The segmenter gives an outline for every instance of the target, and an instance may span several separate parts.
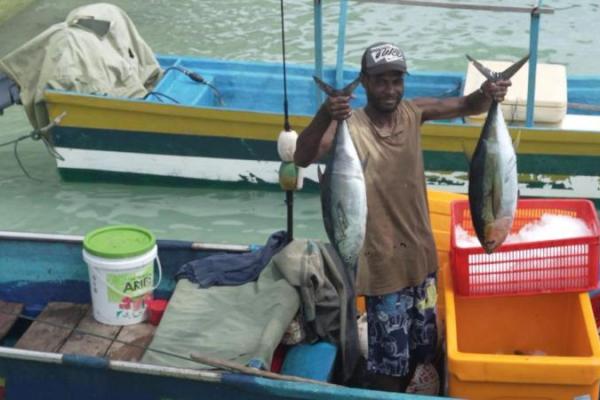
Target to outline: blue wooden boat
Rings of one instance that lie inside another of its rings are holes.
[[[275,143],[283,125],[283,69],[280,64],[255,61],[237,61],[160,54],[157,59],[165,74],[146,98],[129,98],[64,91],[46,90],[44,101],[49,121],[64,116],[48,134],[58,154],[57,166],[61,176],[68,180],[171,183],[187,184],[205,181],[277,184],[280,161]],[[562,66],[549,66],[563,69],[559,79],[537,62],[537,42],[539,14],[532,12],[531,35],[531,64],[535,65],[519,86],[522,90],[504,113],[508,118],[516,113],[521,117],[509,122],[512,135],[520,134],[518,157],[521,195],[533,196],[580,197],[600,199],[598,184],[600,175],[600,76],[570,76]],[[425,124],[421,130],[428,184],[451,191],[466,192],[467,153],[473,149],[480,133],[482,119],[456,119]],[[355,78],[359,70],[344,66],[344,35],[345,17],[342,13],[336,66],[322,66],[322,34],[315,30],[315,65],[287,64],[287,84],[292,128],[299,132],[307,125],[323,98],[311,80],[314,73],[324,80],[341,85]],[[473,89],[465,59],[465,73],[414,71],[406,79],[406,97],[435,96],[456,96]],[[485,5],[485,9],[531,12],[529,8]],[[308,186],[317,181],[316,167],[304,171]],[[557,89],[559,101],[546,102],[545,88]],[[320,2],[315,2],[315,28],[322,28]],[[356,107],[365,104],[364,90],[357,90]],[[204,83],[190,79],[190,72],[202,76]],[[541,12],[551,12],[547,7],[540,7]],[[13,89],[7,82],[6,92]],[[550,114],[548,119],[537,115]],[[445,3],[434,3],[442,8]]]
[[[140,363],[129,357],[127,361],[94,356],[61,353],[60,349],[53,351],[27,350],[15,345],[15,341],[23,337],[29,324],[26,318],[35,318],[42,310],[54,305],[74,304],[76,308],[91,301],[87,267],[82,258],[82,238],[73,236],[0,232],[0,307],[0,332],[3,337],[0,348],[0,386],[6,399],[58,399],[75,398],[100,399],[271,399],[405,399],[413,396],[349,388],[321,383],[292,382],[248,375],[240,373],[167,367]],[[163,281],[155,293],[157,297],[167,297],[174,288],[173,273],[186,261],[217,253],[236,253],[250,251],[257,246],[214,245],[179,241],[159,241],[158,245],[163,271]],[[309,371],[325,371],[320,379],[325,380],[332,361],[332,345],[297,350],[296,356],[302,363],[289,362],[287,374],[302,375]],[[9,304],[23,304],[23,309],[10,308]],[[46,331],[46,336],[58,335],[49,327]],[[20,314],[22,318],[15,318],[14,313]]]

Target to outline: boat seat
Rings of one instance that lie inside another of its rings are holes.
[[[536,78],[534,122],[538,123],[559,123],[565,117],[567,109],[567,84],[566,69],[565,65],[537,63]],[[526,121],[526,109],[528,85],[528,62],[511,78],[512,85],[509,89],[502,106],[504,117],[507,122]],[[466,76],[463,94],[467,95],[479,89],[485,78],[469,61]],[[493,71],[500,72],[510,66],[512,62],[480,60],[482,64]],[[469,117],[468,121],[474,123],[481,123],[487,113]]]

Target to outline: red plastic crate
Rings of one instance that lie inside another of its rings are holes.
[[[557,292],[587,291],[596,287],[598,279],[599,247],[599,233],[598,218],[592,201],[577,199],[523,199],[518,202],[517,210],[511,231],[516,234],[525,224],[537,220],[545,213],[575,217],[584,220],[592,232],[592,236],[534,242],[505,244],[496,249],[493,254],[488,254],[480,247],[457,247],[455,229],[458,224],[471,235],[475,235],[471,220],[469,205],[467,200],[454,201],[451,205],[451,256],[453,280],[455,293],[460,296],[482,296],[527,294]]]

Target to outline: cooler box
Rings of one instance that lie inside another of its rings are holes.
[[[451,284],[445,287],[448,372],[448,394],[453,397],[473,399],[579,399],[597,399],[600,386],[600,344],[588,293],[562,293],[483,298],[455,297]],[[451,274],[447,273],[446,278],[450,282]]]
[[[566,69],[564,65],[552,64],[537,64],[536,79],[534,121],[544,123],[560,123],[567,112],[567,86]],[[509,89],[505,99],[501,104],[504,117],[508,124],[513,121],[525,121],[528,84],[528,62],[511,78],[512,85]],[[463,94],[467,95],[479,89],[486,78],[469,62],[466,75]],[[477,60],[492,71],[501,72],[510,66],[513,62]],[[486,113],[469,117],[469,122],[479,122],[486,117]]]

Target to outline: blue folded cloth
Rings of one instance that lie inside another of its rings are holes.
[[[232,254],[223,253],[210,256],[188,262],[181,267],[174,277],[178,280],[185,279],[198,284],[202,288],[207,288],[213,286],[234,286],[241,285],[256,280],[261,272],[271,259],[271,257],[280,251],[287,243],[287,235],[285,231],[277,231],[271,235],[264,246],[257,250],[248,253]]]

